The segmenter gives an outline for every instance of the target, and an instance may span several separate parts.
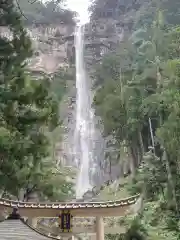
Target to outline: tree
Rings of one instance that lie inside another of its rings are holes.
[[[179,239],[179,230],[178,226],[179,222],[180,187],[179,152],[179,138],[180,134],[179,109],[180,103],[179,92],[180,68],[179,55],[179,26],[172,26],[173,23],[177,22],[178,15],[176,9],[179,3],[175,0],[170,7],[167,1],[156,1],[159,7],[155,12],[155,16],[150,11],[150,19],[147,11],[142,15],[143,23],[139,21],[139,25],[134,26],[135,31],[131,32],[131,36],[126,36],[125,41],[120,43],[118,47],[114,52],[107,54],[97,68],[95,77],[98,88],[94,100],[97,115],[101,117],[104,124],[104,134],[113,136],[119,148],[125,143],[133,158],[133,166],[133,180],[130,185],[129,189],[133,195],[138,192],[143,193],[145,200],[145,208],[138,217],[140,221],[146,228],[149,234],[153,234],[163,239],[167,239],[168,236],[173,239]],[[160,210],[163,212],[161,216],[161,223],[157,218]],[[120,161],[124,160],[120,151]],[[154,1],[150,1],[148,5],[154,4]],[[170,9],[171,14],[167,11]]]
[[[17,9],[17,10],[22,16],[23,21],[25,25],[30,25],[34,24],[39,25],[45,25],[58,24],[61,22],[68,24],[74,25],[75,24],[74,20],[75,14],[76,13],[72,11],[67,9],[64,9],[62,5],[63,5],[64,1],[56,1],[52,0],[45,3],[42,3],[44,2],[38,0],[34,1],[22,0],[18,0],[16,1],[15,1]]]
[[[49,154],[49,141],[47,133],[55,128],[58,124],[59,115],[57,102],[49,90],[51,83],[46,79],[35,81],[31,79],[26,70],[26,59],[32,56],[31,42],[26,33],[23,27],[20,16],[15,9],[13,0],[0,1],[1,15],[0,22],[11,30],[12,39],[8,39],[4,37],[0,38],[0,102],[0,147],[1,151],[0,178],[1,186],[2,190],[11,194],[18,196],[20,189],[24,189],[26,195],[32,191],[39,190],[44,188],[44,192],[47,192],[46,185],[42,188],[42,179],[45,178],[46,171],[53,171],[49,168],[45,167],[47,165],[46,160]],[[48,177],[53,178],[48,174],[46,178],[48,182]]]

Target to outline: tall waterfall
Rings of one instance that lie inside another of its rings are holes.
[[[79,174],[77,179],[76,192],[76,198],[78,199],[82,198],[83,194],[88,190],[92,188],[90,182],[90,163],[92,166],[93,160],[93,148],[94,140],[93,142],[94,128],[94,121],[93,112],[91,108],[92,99],[92,95],[91,91],[90,82],[86,73],[84,63],[84,27],[85,26],[81,25],[76,28],[75,42],[76,52],[76,89],[77,93],[76,98],[76,124],[74,145],[75,149],[75,156],[76,160],[79,165],[80,169],[79,170]]]

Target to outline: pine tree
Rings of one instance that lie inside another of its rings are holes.
[[[40,81],[31,80],[30,76],[27,75],[26,66],[26,60],[32,56],[31,42],[22,24],[20,15],[16,12],[13,0],[0,0],[0,24],[8,28],[11,34],[11,38],[0,37],[0,150],[1,159],[0,164],[0,177],[1,187],[3,184],[3,189],[13,194],[17,195],[19,189],[28,187],[33,185],[32,181],[38,183],[38,175],[40,178],[43,160],[48,154],[48,139],[44,130],[57,124],[57,103],[49,93],[49,83],[47,79]]]

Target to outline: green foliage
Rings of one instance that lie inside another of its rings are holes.
[[[52,0],[45,3],[39,0],[35,1],[21,0],[17,0],[17,10],[19,11],[23,18],[24,23],[27,25],[37,24],[37,25],[41,24],[42,25],[59,24],[59,22],[63,22],[66,24],[70,24],[74,25],[74,20],[75,12],[65,9],[62,7],[63,1],[56,1]]]
[[[126,27],[130,30],[137,30],[141,28],[151,27],[154,21],[154,17],[157,13],[157,9],[161,9],[165,18],[165,23],[171,25],[175,25],[179,24],[180,18],[179,10],[180,8],[180,3],[178,0],[174,0],[168,1],[170,0],[135,0],[137,1],[129,0],[110,0],[112,1],[104,0],[93,0],[89,9],[91,16],[91,20],[96,20],[99,18],[113,18],[119,20],[121,25]]]
[[[58,126],[59,118],[59,108],[56,96],[52,94],[51,87],[51,82],[47,79],[35,81],[30,78],[27,74],[25,60],[32,56],[31,42],[26,33],[21,22],[20,16],[15,10],[13,0],[9,0],[1,3],[1,22],[11,30],[12,34],[12,40],[0,37],[0,54],[1,58],[0,65],[0,140],[1,155],[0,174],[1,189],[7,193],[18,197],[20,189],[24,189],[26,200],[31,192],[36,191],[42,191],[46,196],[50,197],[57,196],[58,190],[62,192],[58,196],[64,196],[69,194],[67,189],[72,185],[65,180],[65,176],[61,173],[55,172],[56,167],[56,163],[48,160],[50,140],[47,134]],[[62,187],[60,190],[59,183]]]
[[[145,208],[137,217],[138,224],[133,225],[135,222],[129,220],[129,229],[124,239],[179,239],[180,176],[179,163],[180,165],[180,154],[179,150],[180,140],[180,97],[179,90],[180,84],[179,39],[179,1],[173,0],[170,7],[169,1],[148,1],[142,4],[136,12],[138,17],[135,20],[134,29],[130,37],[125,35],[125,40],[121,42],[115,51],[106,55],[102,60],[101,64],[97,68],[95,76],[98,88],[94,100],[97,115],[101,117],[104,124],[104,136],[112,135],[120,147],[126,145],[130,161],[132,177],[131,183],[127,186],[131,194],[142,193],[145,200]],[[144,227],[146,231],[145,235],[140,233],[134,237],[130,234],[135,234],[140,230],[140,226]],[[96,0],[96,4],[102,2]],[[124,160],[120,156],[120,161]]]
[[[62,100],[63,96],[67,93],[68,87],[68,81],[70,81],[74,80],[73,72],[71,70],[73,69],[66,69],[60,68],[53,76],[51,80],[52,81],[51,86],[51,90],[56,96],[59,102]]]
[[[132,10],[133,8],[138,9],[141,5],[143,1],[141,0],[136,1],[130,0],[123,1],[121,0],[110,0],[112,1],[104,0],[93,0],[89,9],[91,13],[91,17],[92,19],[105,18],[116,18],[120,16],[128,13],[130,9]]]

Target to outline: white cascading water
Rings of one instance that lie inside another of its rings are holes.
[[[74,143],[75,153],[75,158],[77,163],[79,164],[80,168],[77,180],[76,189],[76,198],[80,200],[83,196],[83,194],[92,188],[90,182],[90,171],[89,173],[90,166],[93,162],[93,144],[94,124],[92,111],[91,106],[92,101],[91,90],[90,85],[89,87],[90,82],[88,78],[85,70],[84,61],[84,27],[85,26],[81,25],[76,27],[75,39],[76,55],[76,92],[77,90],[76,99],[76,120],[75,139]]]

